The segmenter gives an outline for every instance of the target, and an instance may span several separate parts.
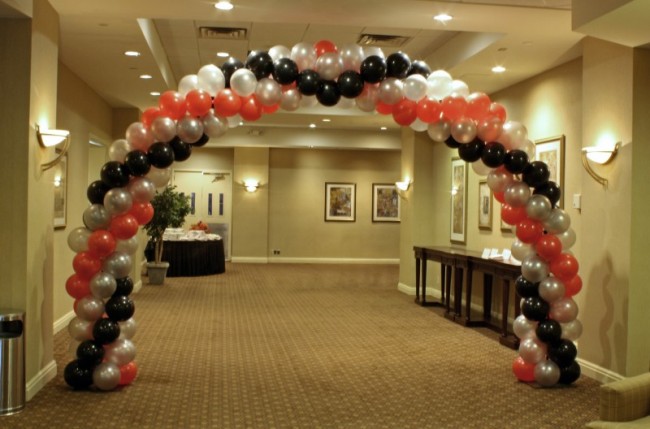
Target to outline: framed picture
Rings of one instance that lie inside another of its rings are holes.
[[[67,200],[67,153],[61,159],[54,169],[54,204],[53,225],[55,229],[65,228],[66,224]]]
[[[356,184],[352,183],[333,183],[327,182],[325,185],[325,221],[347,221],[354,222],[356,213],[355,211],[356,199]]]
[[[564,156],[565,136],[563,135],[548,138],[535,141],[536,151],[535,160],[543,161],[547,164],[550,174],[549,180],[554,181],[563,191],[564,187],[563,181],[564,177]],[[560,199],[560,207],[563,207],[563,199]]]
[[[514,226],[510,225],[506,223],[500,218],[500,228],[502,232],[514,232]]]
[[[486,180],[479,180],[478,195],[479,199],[478,204],[478,225],[479,229],[488,230],[492,230],[492,191],[488,186]]]
[[[452,165],[451,188],[451,205],[450,228],[450,241],[464,244],[466,240],[466,214],[467,164],[462,160],[458,158],[452,158]]]
[[[395,184],[373,184],[372,207],[372,222],[400,222],[400,199]]]

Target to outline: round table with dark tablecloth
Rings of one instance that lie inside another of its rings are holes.
[[[223,240],[197,241],[199,240],[188,240],[186,241],[164,241],[162,260],[170,263],[166,276],[173,277],[200,276],[225,273],[225,258]],[[153,261],[153,246],[150,242],[145,251],[145,255],[149,261]]]

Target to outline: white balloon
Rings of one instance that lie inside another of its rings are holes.
[[[136,122],[131,124],[127,127],[126,134],[126,139],[130,145],[132,149],[137,149],[146,152],[149,147],[154,141],[154,137],[150,130],[146,127],[140,122]]]
[[[125,158],[128,153],[132,150],[131,146],[126,139],[118,139],[113,142],[109,148],[109,159],[113,161],[117,161],[121,163],[124,163]]]
[[[343,63],[343,70],[352,70],[358,72],[360,71],[360,66],[362,62],[365,57],[363,48],[356,44],[347,44],[340,47],[339,54]]]
[[[407,77],[403,82],[403,93],[406,98],[416,102],[426,96],[427,90],[427,79],[423,76],[418,74],[414,74]]]
[[[281,101],[280,102],[280,107],[284,110],[289,111],[293,111],[297,110],[300,106],[301,96],[300,92],[295,88],[291,88],[283,92]]]
[[[312,44],[304,42],[302,42],[293,46],[291,52],[290,57],[297,65],[300,71],[307,69],[312,69],[316,61],[317,57],[315,50]]]
[[[137,329],[137,324],[134,318],[132,316],[131,318],[126,320],[127,321],[122,321],[118,322],[120,329],[120,334],[119,338],[132,339],[136,333]]]
[[[343,69],[343,63],[338,53],[328,52],[323,54],[316,60],[315,69],[323,80],[335,80],[341,73]]]
[[[387,58],[386,57],[383,51],[380,47],[372,46],[368,46],[363,49],[364,55],[364,59],[365,59],[371,56],[377,56],[383,59]]]
[[[190,75],[187,75],[182,78],[181,79],[178,85],[178,91],[184,98],[187,94],[187,93],[193,90],[198,89],[198,76],[194,74]]]
[[[116,240],[116,246],[115,251],[123,252],[130,255],[134,255],[137,252],[139,243],[136,234],[128,239],[120,240]]]
[[[274,62],[282,58],[289,58],[291,54],[291,51],[285,46],[281,45],[278,45],[271,47],[268,52],[269,56],[271,57]]]
[[[435,70],[428,76],[427,81],[428,88],[427,91],[427,96],[432,99],[441,100],[445,97],[451,93],[452,85],[452,80],[451,75],[447,72],[443,70]]]
[[[225,88],[225,78],[220,68],[212,64],[202,66],[197,75],[198,77],[197,82],[198,88],[208,92],[214,98],[219,92]]]
[[[300,106],[304,108],[315,107],[318,103],[318,101],[315,95],[313,96],[308,96],[302,95],[300,102]]]
[[[170,167],[162,169],[154,168],[156,167],[151,167],[150,171],[146,176],[154,185],[157,188],[161,188],[167,185],[171,177],[172,172]]]
[[[484,164],[481,160],[478,160],[472,163],[471,162],[472,168],[472,170],[479,176],[484,177],[488,175],[493,169],[490,167]]]
[[[230,79],[230,86],[233,91],[240,96],[245,97],[252,95],[255,91],[258,82],[253,72],[246,68],[240,68],[233,73]]]
[[[449,94],[464,97],[468,97],[470,93],[469,90],[468,85],[464,82],[460,80],[453,80],[451,83],[451,93]]]
[[[420,120],[421,119],[417,118],[410,124],[410,128],[418,132],[423,132],[428,130],[429,124]]]
[[[88,250],[88,239],[93,231],[83,227],[79,227],[74,229],[69,233],[67,241],[68,245],[70,249],[77,253],[84,252]]]
[[[274,80],[269,78],[262,78],[257,84],[255,91],[256,96],[260,103],[266,106],[272,106],[279,103],[282,99],[282,90],[281,85]]]

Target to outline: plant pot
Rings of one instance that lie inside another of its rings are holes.
[[[151,262],[147,264],[147,271],[149,282],[149,284],[156,285],[163,285],[165,281],[167,271],[169,267],[169,262],[163,262],[159,263]]]

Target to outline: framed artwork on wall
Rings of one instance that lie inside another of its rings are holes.
[[[451,164],[452,168],[451,181],[451,204],[450,227],[450,242],[465,243],[466,239],[466,222],[467,212],[466,214],[467,165],[464,161],[458,158],[453,158]]]
[[[66,228],[67,198],[67,161],[68,155],[66,154],[61,159],[59,163],[55,168],[54,177],[54,204],[53,225],[55,229]]]
[[[550,173],[549,180],[555,182],[564,191],[564,185],[563,181],[564,177],[564,156],[565,136],[561,135],[535,141],[536,149],[535,160],[544,161],[547,165]],[[563,198],[561,198],[559,202],[560,207],[563,207]]]
[[[486,180],[479,180],[478,195],[479,199],[478,204],[478,228],[484,230],[492,230],[492,191],[488,186]]]
[[[372,222],[400,222],[400,199],[395,184],[373,184],[372,205]]]
[[[356,184],[352,183],[339,183],[327,182],[325,185],[325,221],[345,221],[354,222],[356,214],[355,206],[356,204]]]

